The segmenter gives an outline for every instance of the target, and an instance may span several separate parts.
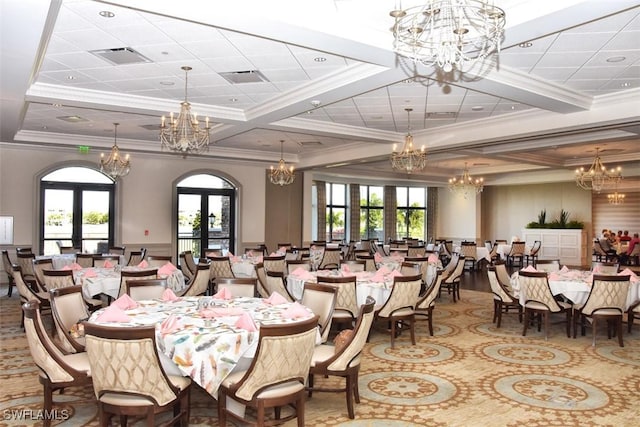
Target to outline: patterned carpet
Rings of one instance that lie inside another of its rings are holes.
[[[564,336],[564,325],[553,324],[548,341],[534,328],[523,338],[516,315],[506,315],[499,330],[491,323],[492,301],[489,293],[462,290],[462,300],[454,305],[445,293],[435,307],[435,337],[428,337],[426,322],[421,321],[418,327],[418,344],[411,346],[407,332],[400,336],[393,351],[389,346],[389,336],[380,331],[374,331],[364,353],[360,379],[361,403],[356,405],[356,420],[348,420],[344,394],[316,393],[306,404],[306,424],[312,426],[521,426],[637,426],[640,408],[640,324],[631,335],[625,334],[625,348],[617,347],[617,340],[607,340],[605,330],[599,333],[596,347],[591,347],[591,336],[568,339]],[[42,403],[41,389],[19,322],[19,302],[16,295],[9,299],[4,288],[0,303],[1,352],[0,371],[0,409],[3,415],[0,425],[41,425],[40,421],[17,419],[17,413],[37,415]],[[55,407],[62,418],[69,416],[68,420],[56,422],[62,426],[98,425],[92,388],[68,388],[63,395],[54,394]],[[216,401],[196,387],[192,395],[191,425],[216,425]],[[318,378],[317,383],[334,380]]]

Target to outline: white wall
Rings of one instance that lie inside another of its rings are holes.
[[[265,166],[208,160],[184,159],[178,156],[139,154],[133,153],[131,172],[118,183],[119,220],[121,228],[116,240],[122,244],[131,246],[160,244],[167,245],[172,241],[171,223],[172,213],[172,185],[178,179],[193,171],[218,173],[238,184],[240,200],[238,246],[245,242],[263,242],[265,237],[265,223],[263,214],[265,210]],[[37,148],[15,148],[5,144],[0,147],[0,215],[14,216],[14,245],[37,246],[37,176],[59,164],[74,164],[95,165],[99,157],[99,153],[84,155],[75,152]],[[144,236],[144,230],[149,230],[149,236]]]
[[[478,241],[479,244],[482,239],[480,225],[482,200],[480,195],[468,195],[467,198],[460,194],[451,192],[446,189],[441,189],[438,193],[438,201],[435,237],[453,240],[456,244],[460,241],[465,240]]]

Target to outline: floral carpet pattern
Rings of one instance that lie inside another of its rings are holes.
[[[564,335],[564,325],[552,324],[548,340],[535,328],[530,328],[526,337],[522,337],[522,327],[515,314],[506,314],[499,329],[491,322],[493,305],[491,293],[461,290],[462,300],[454,304],[446,293],[437,301],[434,317],[434,337],[429,336],[426,321],[418,320],[416,346],[411,346],[408,332],[401,334],[394,349],[390,349],[390,339],[382,324],[373,330],[363,353],[359,384],[361,402],[355,405],[356,419],[350,420],[347,415],[344,393],[315,393],[306,403],[306,426],[372,426],[505,426],[613,426],[620,427],[637,425],[640,415],[640,325],[636,325],[632,334],[627,334],[625,324],[624,347],[618,347],[616,339],[607,339],[606,330],[598,331],[596,346],[592,346],[590,333],[571,340]],[[4,288],[0,300],[0,382],[2,390],[0,394],[0,426],[42,425],[42,392],[20,323],[19,298],[15,295],[9,299]],[[91,387],[66,389],[64,394],[54,394],[54,426],[98,426],[97,409]],[[217,425],[216,401],[197,386],[192,391],[191,425]],[[336,383],[334,378],[316,378],[316,384]]]

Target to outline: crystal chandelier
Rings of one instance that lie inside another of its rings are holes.
[[[450,72],[455,67],[461,71],[465,64],[471,65],[495,52],[499,53],[505,25],[505,14],[503,10],[494,6],[492,1],[484,0],[427,0],[426,5],[411,7],[403,11],[400,5],[389,13],[396,20],[392,30],[394,38],[393,48],[396,53],[426,65],[436,65],[446,72]]]
[[[466,198],[470,194],[478,194],[483,191],[483,178],[479,178],[473,179],[469,174],[469,173],[466,161],[463,173],[459,178],[454,177],[450,179],[448,186],[450,191],[461,194]]]
[[[100,165],[100,170],[115,180],[126,175],[130,172],[130,159],[128,154],[123,158],[117,145],[117,127],[120,123],[114,123],[114,144],[111,149],[109,157],[105,159],[105,154],[101,152]]]
[[[623,204],[625,199],[625,194],[621,193],[618,193],[617,189],[617,181],[615,184],[615,188],[614,193],[608,194],[607,197],[609,204],[616,205]]]
[[[408,119],[408,129],[404,144],[402,151],[397,151],[397,144],[394,144],[392,153],[390,158],[393,169],[410,174],[414,171],[418,171],[424,169],[427,157],[424,145],[420,150],[414,149],[413,142],[413,137],[410,132],[410,113],[413,108],[406,108]]]
[[[205,127],[201,128],[197,116],[191,112],[191,105],[187,100],[187,77],[188,73],[192,68],[188,66],[184,66],[180,68],[185,71],[185,98],[181,105],[177,119],[172,111],[167,124],[165,116],[162,116],[161,121],[160,139],[163,149],[166,147],[173,151],[179,152],[185,155],[189,153],[199,153],[208,148],[210,138],[209,135],[210,126],[208,117],[205,118]]]
[[[294,166],[287,167],[285,162],[283,158],[283,145],[284,141],[281,139],[281,157],[279,161],[278,166],[274,168],[273,166],[270,167],[269,178],[271,183],[277,185],[281,186],[288,185],[293,183],[295,179]]]
[[[596,155],[588,171],[585,171],[584,167],[575,170],[576,176],[575,177],[577,185],[586,190],[592,190],[598,193],[606,186],[613,184],[617,184],[622,178],[621,171],[621,167],[613,168],[609,170],[602,164],[599,154],[599,148],[596,148]]]

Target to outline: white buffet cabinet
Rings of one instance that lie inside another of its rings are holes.
[[[588,257],[588,251],[587,232],[583,229],[523,229],[521,239],[527,243],[527,246],[532,246],[535,240],[541,240],[541,247],[538,258],[548,260],[555,259],[559,259],[562,265],[573,266],[588,266],[590,263],[590,257]]]

